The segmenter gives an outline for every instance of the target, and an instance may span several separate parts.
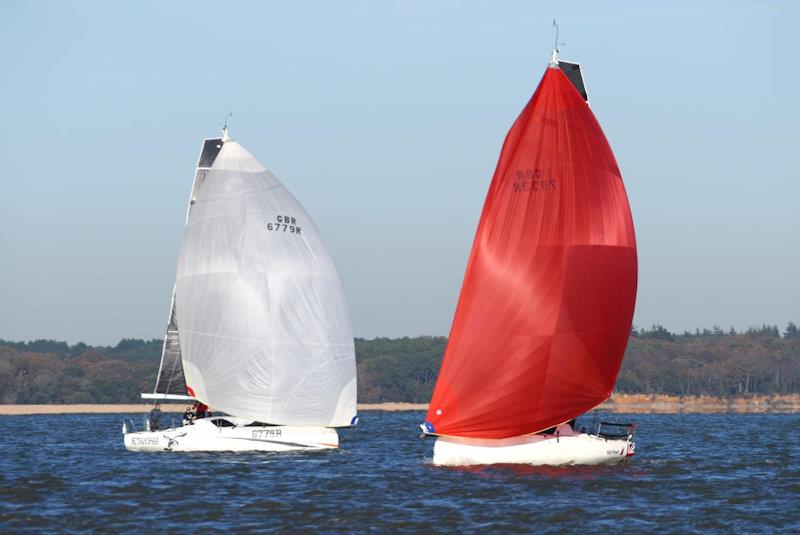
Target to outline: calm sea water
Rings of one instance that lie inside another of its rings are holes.
[[[630,463],[615,466],[550,468],[521,467],[445,468],[430,466],[433,440],[417,438],[421,413],[364,412],[359,430],[345,437],[338,451],[279,454],[147,454],[126,452],[122,444],[121,415],[0,416],[0,530],[83,531],[199,531],[203,530],[377,532],[393,531],[442,532],[495,530],[521,532],[569,530],[609,531],[623,528],[650,531],[772,532],[800,529],[800,415],[638,415],[637,454]]]

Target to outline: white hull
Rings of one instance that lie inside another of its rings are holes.
[[[220,427],[214,421],[220,418],[200,419],[192,425],[153,431],[125,432],[124,437],[125,446],[129,451],[150,452],[199,452],[226,451],[235,452],[258,451],[303,451],[333,449],[338,448],[338,435],[335,429],[323,427],[265,426],[248,426],[243,424],[231,427]],[[235,421],[239,419],[226,417],[225,421]]]
[[[456,437],[437,437],[434,448],[433,464],[447,466],[487,465],[496,464],[519,464],[561,466],[568,465],[593,465],[618,463],[633,455],[635,445],[631,439],[610,439],[582,433],[568,436],[542,435],[529,435],[505,439],[475,439]]]

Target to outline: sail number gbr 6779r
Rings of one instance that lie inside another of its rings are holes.
[[[296,224],[296,218],[279,214],[276,218],[276,222],[267,222],[267,230],[278,232],[287,232],[295,234],[301,234],[301,227]]]

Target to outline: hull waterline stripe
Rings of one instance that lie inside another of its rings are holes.
[[[311,445],[292,442],[278,441],[274,440],[262,439],[249,438],[235,437],[219,437],[228,439],[250,441],[261,442],[298,447],[313,449],[316,446]]]

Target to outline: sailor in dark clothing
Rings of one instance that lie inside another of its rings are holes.
[[[192,407],[186,407],[182,420],[183,420],[183,425],[190,425],[194,423],[195,415],[193,411]]]
[[[160,415],[161,417],[160,403],[156,403],[153,409],[149,413],[148,417],[150,429],[151,431],[160,430]]]

